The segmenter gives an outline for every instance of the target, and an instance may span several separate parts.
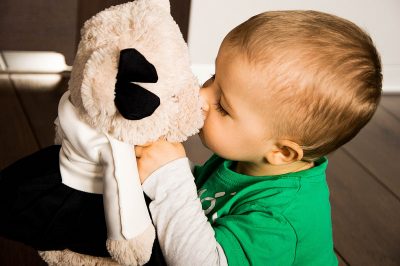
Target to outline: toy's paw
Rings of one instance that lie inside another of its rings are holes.
[[[83,266],[81,265],[90,266],[107,266],[105,265],[115,266],[120,265],[110,258],[97,257],[81,254],[66,249],[61,251],[38,251],[39,254],[46,263],[50,266]]]
[[[155,238],[155,230],[153,225],[151,224],[143,233],[132,239],[126,240],[114,240],[108,239],[106,244],[109,252],[114,259],[123,265],[142,265],[149,261],[151,255],[153,243]]]

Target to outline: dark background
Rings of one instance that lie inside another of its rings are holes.
[[[76,49],[79,39],[79,31],[84,22],[89,18],[101,10],[113,5],[129,2],[124,0],[36,0],[0,0],[0,50],[45,51],[54,51],[62,53],[66,58],[67,65],[72,65]],[[189,18],[190,0],[170,0],[171,6],[171,12],[180,27],[185,38],[187,38],[187,34]]]

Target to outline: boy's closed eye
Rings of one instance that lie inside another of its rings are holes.
[[[222,106],[220,102],[216,102],[218,103],[214,104],[216,110],[220,113],[221,113],[222,116],[224,116],[228,115],[228,113]]]
[[[215,108],[216,112],[217,111],[223,116],[229,115],[229,114],[226,110],[221,104],[221,99],[220,96],[217,102],[213,104]],[[214,82],[215,78],[215,74],[213,74],[208,80],[203,83],[201,87],[204,88],[208,87],[209,86]]]

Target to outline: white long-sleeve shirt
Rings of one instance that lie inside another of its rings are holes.
[[[198,197],[194,179],[189,162],[188,158],[181,158],[161,167],[150,175],[146,180],[142,186],[146,194],[151,198],[150,209],[157,232],[161,248],[166,261],[168,265],[205,265],[209,266],[218,265],[227,265],[227,260],[222,248],[215,239],[213,228],[207,220]]]

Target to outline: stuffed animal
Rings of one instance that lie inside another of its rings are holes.
[[[32,173],[34,178],[24,178],[49,184],[49,176],[59,175],[62,191],[57,193],[57,185],[51,186],[53,191],[40,191],[51,199],[46,203],[40,202],[40,197],[32,197],[41,204],[39,224],[50,218],[54,231],[42,232],[44,239],[41,244],[33,243],[44,260],[51,265],[99,265],[113,262],[125,265],[141,265],[149,260],[155,236],[155,232],[145,202],[135,162],[134,146],[154,141],[162,137],[172,142],[182,142],[189,136],[197,133],[203,122],[198,83],[190,68],[188,49],[177,25],[170,14],[169,0],[138,0],[109,8],[97,14],[86,22],[81,32],[81,38],[72,71],[68,90],[60,100],[56,122],[56,143],[61,145],[51,151],[41,151],[4,172],[4,177],[13,173]],[[112,258],[100,258],[95,250],[90,247],[90,241],[83,243],[79,238],[81,233],[85,234],[92,230],[93,237],[97,236],[95,229],[105,221],[107,241],[98,245],[105,245]],[[23,182],[27,200],[31,189],[35,185],[34,181]],[[104,203],[104,216],[92,217],[100,214],[92,209],[98,208],[98,202]],[[79,247],[62,245],[64,238],[71,238]],[[51,239],[54,244],[48,246],[46,233],[57,235]],[[63,216],[58,206],[69,210]],[[92,198],[96,197],[96,203],[86,205]],[[59,170],[49,170],[56,162]],[[55,213],[54,219],[47,211]],[[75,231],[67,231],[70,225]],[[36,169],[30,171],[29,164]],[[80,209],[74,215],[74,208]],[[88,224],[84,229],[79,227]],[[2,181],[3,187],[8,185]]]

